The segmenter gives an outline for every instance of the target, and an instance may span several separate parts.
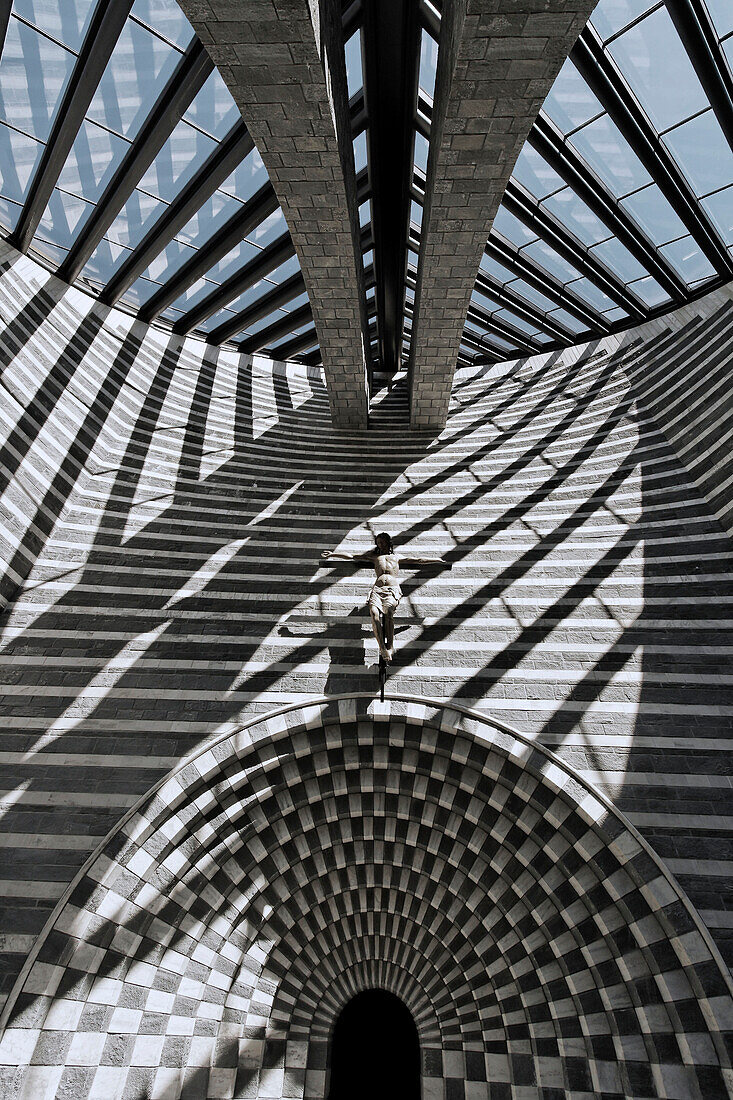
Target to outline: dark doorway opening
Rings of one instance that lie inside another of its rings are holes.
[[[329,1100],[420,1100],[420,1050],[417,1030],[412,1015],[400,999],[387,991],[374,989],[357,994],[343,1009],[335,1025],[331,1044]]]

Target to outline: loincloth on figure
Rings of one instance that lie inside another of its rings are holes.
[[[371,590],[368,603],[370,610],[377,610],[383,613],[392,612],[396,609],[401,598],[402,594],[399,584],[393,578],[384,576],[377,579]]]

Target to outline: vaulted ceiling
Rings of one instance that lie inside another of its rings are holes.
[[[134,310],[143,320],[271,356],[323,363],[336,425],[359,428],[367,423],[369,395],[405,368],[410,376],[412,426],[440,427],[456,363],[497,361],[561,347],[637,324],[733,278],[733,7],[728,0],[528,0],[513,4],[460,0],[443,5],[425,0],[322,0],[314,23],[307,1],[181,0],[4,0],[0,6],[0,223],[13,243],[108,304]]]

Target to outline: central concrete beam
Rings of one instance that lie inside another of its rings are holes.
[[[299,260],[310,302],[321,351],[333,422],[338,428],[359,429],[367,427],[368,395],[365,353],[365,302],[344,54],[341,33],[341,5],[335,0],[221,0],[180,0],[181,6],[231,91],[265,164],[288,225]]]
[[[597,0],[451,0],[443,9],[414,314],[410,370],[411,426],[439,431],[443,427],[466,314],[486,241],[503,193],[527,135],[562,64],[594,8]]]

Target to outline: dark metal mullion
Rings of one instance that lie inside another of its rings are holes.
[[[58,106],[49,138],[31,182],[27,198],[15,229],[11,237],[12,243],[23,253],[27,252],[104,72],[132,6],[132,0],[98,0],[95,10],[65,91]]]
[[[572,60],[613,121],[619,128],[640,160],[719,275],[729,280],[733,276],[733,263],[722,240],[701,206],[676,162],[664,145],[605,53],[601,41],[591,27],[587,26],[578,39],[570,55]]]
[[[539,353],[545,350],[545,346],[528,335],[521,332],[513,327],[510,322],[495,318],[471,302],[467,314],[467,320],[483,325],[488,330],[495,330],[496,335],[500,336],[509,341],[518,345],[533,354]]]
[[[254,353],[286,335],[306,322],[312,320],[311,305],[307,303],[260,332],[247,338],[238,344],[239,350],[249,353]],[[231,337],[229,336],[220,337],[220,332],[226,326],[221,326],[208,334],[207,341],[211,344],[218,344]]]
[[[0,58],[2,57],[12,6],[12,0],[0,0]]]
[[[58,271],[58,276],[68,282],[73,282],[82,270],[106,232],[165,143],[200,89],[213,71],[214,66],[200,41],[196,37],[184,54],[106,188]]]
[[[249,307],[237,315],[237,321],[240,325],[240,331],[257,322],[305,291],[305,283],[301,272],[298,272],[281,284],[274,287],[259,298]]]
[[[139,313],[143,320],[150,321],[174,301],[242,241],[245,236],[278,208],[278,201],[269,181],[229,219],[181,268],[149,301]],[[211,315],[293,254],[295,250],[288,233],[285,233],[240,270],[214,290],[176,322],[173,330],[183,335]]]
[[[365,82],[369,119],[368,137],[369,169],[372,186],[372,217],[377,294],[376,299],[380,364],[383,370],[394,371],[401,367],[406,253],[409,220],[410,192],[413,171],[412,138],[419,69],[420,31],[417,8],[412,0],[391,0],[390,4],[365,7],[363,29]]]
[[[659,283],[677,305],[687,297],[687,287],[675,270],[658,251],[654,244],[571,147],[564,143],[563,137],[550,121],[540,115],[530,131],[529,142],[551,167],[586,204],[638,261]]]
[[[476,335],[464,330],[461,337],[461,342],[467,344],[483,354],[497,357],[497,361],[501,361],[502,357],[512,354],[509,352],[501,352],[494,346],[482,343]],[[516,350],[521,353],[525,349],[517,348]]]
[[[476,290],[496,299],[500,306],[510,309],[523,319],[542,329],[559,341],[570,345],[576,341],[575,335],[537,307],[529,303],[509,287],[493,281],[480,270],[475,285]]]
[[[517,185],[515,181],[509,181],[501,204],[534,233],[555,249],[558,254],[623,307],[635,318],[640,321],[646,318],[647,310],[626,287],[623,283],[598,261],[562,226],[560,222],[542,208],[537,201]]]
[[[184,334],[190,331],[248,289],[290,257],[296,253],[289,232],[274,242],[227,280],[175,323],[172,330],[177,334]],[[249,307],[234,315],[216,329],[223,332],[222,340],[227,340],[241,331],[244,326],[238,322],[240,317],[248,311]]]
[[[522,279],[539,292],[556,302],[558,307],[566,310],[589,328],[610,331],[611,326],[606,318],[575,296],[549,273],[544,271],[535,261],[496,235],[490,236],[485,249],[486,254],[512,271],[517,277]]]
[[[101,301],[108,305],[114,305],[124,293],[211,196],[236,168],[254,149],[254,143],[244,122],[240,120],[219,143],[201,167],[168,206],[108,283],[100,296]]]
[[[300,351],[309,347],[313,344],[318,342],[318,337],[314,327],[307,332],[271,350],[272,357],[277,359],[281,358],[286,359],[290,358],[295,355]]]
[[[715,29],[701,0],[666,0],[667,8],[729,145],[733,150],[733,81]]]

